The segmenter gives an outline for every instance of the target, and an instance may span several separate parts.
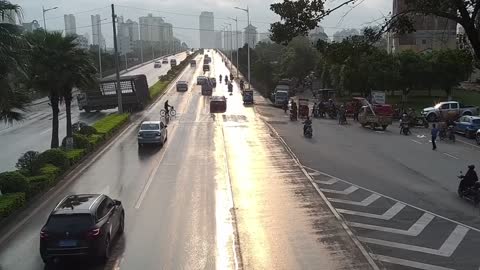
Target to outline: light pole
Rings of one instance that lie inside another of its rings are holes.
[[[237,68],[236,74],[237,79],[238,77],[239,62],[238,60],[239,54],[238,37],[238,19],[236,16],[235,19],[228,17],[230,19],[235,21],[236,23],[236,70]]]
[[[224,23],[230,27],[230,49],[229,47],[230,51],[230,68],[232,67],[233,59],[233,41],[232,24],[230,23]]]
[[[250,89],[250,52],[250,35],[248,31],[248,27],[250,26],[249,14],[249,10],[248,5],[246,9],[238,7],[233,7],[236,9],[238,9],[246,12],[247,14],[247,45],[248,69],[248,89]]]
[[[59,7],[54,7],[46,9],[45,10],[44,6],[42,6],[43,20],[44,25],[44,29],[45,33],[47,31],[46,26],[46,24],[45,13],[51,10],[54,10],[58,8]]]

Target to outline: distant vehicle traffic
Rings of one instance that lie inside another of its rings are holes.
[[[212,82],[208,77],[203,84],[201,86],[201,91],[202,95],[209,96],[211,96],[213,93],[213,87],[214,87]]]
[[[154,68],[161,68],[161,62],[159,61],[155,61],[154,64]]]
[[[480,117],[478,116],[461,116],[455,124],[455,132],[463,134],[468,138],[472,139],[476,137],[477,132],[480,128]]]
[[[110,256],[110,250],[115,236],[123,233],[125,214],[124,209],[120,201],[112,199],[105,195],[97,194],[81,194],[79,195],[70,195],[61,200],[53,210],[49,216],[47,221],[40,233],[40,252],[42,260],[47,264],[51,262],[55,259],[68,258],[75,256],[84,256],[101,258],[105,262]]]
[[[85,110],[85,112],[96,111],[115,108],[118,107],[118,100],[116,86],[116,79],[102,79],[97,89],[87,90],[77,95],[77,98],[79,110]],[[124,110],[142,110],[150,98],[150,94],[146,77],[146,76],[142,74],[140,75],[126,76],[120,77],[120,85],[122,93],[122,102]]]
[[[210,71],[210,67],[209,64],[204,64],[203,67],[203,71],[205,72]]]
[[[144,144],[154,144],[163,145],[167,139],[168,134],[167,127],[163,122],[159,121],[144,121],[141,125],[137,136],[138,144],[141,148]]]
[[[190,59],[190,66],[192,67],[196,67],[196,60],[192,59],[191,61]]]
[[[178,81],[176,84],[176,90],[179,91],[188,91],[188,83],[185,81]]]
[[[426,117],[427,120],[431,122],[439,120],[445,120],[450,119],[454,120],[461,116],[475,116],[479,114],[479,108],[475,106],[471,106],[465,105],[456,101],[449,101],[445,102],[441,102],[437,104],[433,107],[423,108],[422,115]]]
[[[177,63],[176,59],[171,59],[170,62],[170,64],[172,67],[177,65]]]
[[[168,58],[163,58],[162,60],[162,64],[168,64],[169,62]]]
[[[210,113],[225,113],[227,108],[226,97],[224,96],[213,96],[210,101]]]
[[[203,76],[198,76],[197,79],[197,85],[201,85],[205,83],[207,81],[207,77]]]

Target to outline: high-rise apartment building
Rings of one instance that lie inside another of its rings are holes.
[[[71,35],[76,34],[76,20],[74,15],[72,14],[65,14],[64,17],[65,31],[65,35]]]
[[[162,41],[162,27],[163,29],[165,23],[162,17],[157,17],[152,14],[148,14],[148,16],[141,17],[139,18],[140,34],[140,39],[144,41],[158,42]]]
[[[457,23],[448,19],[432,15],[414,14],[412,17],[414,24],[415,32],[407,34],[403,34],[389,33],[388,44],[388,51],[393,52],[398,52],[409,49],[414,51],[421,52],[442,49],[456,49],[456,41]],[[407,9],[408,8],[405,0],[393,0],[393,16]]]
[[[244,33],[244,42],[249,44],[250,48],[254,48],[256,46],[258,33],[257,32],[256,27],[250,24],[245,28]]]
[[[214,48],[215,46],[215,41],[214,20],[214,16],[213,12],[209,12],[203,11],[205,12],[201,12],[199,19],[199,24],[200,44],[200,48]]]
[[[101,26],[101,19],[100,15],[96,14],[98,15],[91,15],[92,33],[92,41],[93,45],[98,45],[102,47],[104,46],[104,39],[102,35]]]
[[[221,49],[223,48],[222,41],[222,32],[220,31],[215,31],[215,44],[214,48]]]

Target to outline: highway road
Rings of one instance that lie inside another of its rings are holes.
[[[314,135],[312,139],[303,138],[301,122],[291,122],[283,110],[272,107],[268,101],[258,97],[256,109],[259,113],[276,131],[295,154],[314,180],[318,189],[322,191],[378,263],[389,269],[479,269],[480,259],[475,252],[480,242],[480,213],[479,209],[457,197],[457,191],[459,171],[466,172],[468,164],[475,164],[479,167],[480,148],[459,135],[456,144],[445,142],[438,142],[438,151],[432,151],[429,129],[415,129],[412,136],[399,135],[398,123],[391,126],[384,132],[363,128],[357,123],[351,121],[345,126],[339,126],[336,120],[318,119],[313,120]]]
[[[271,129],[261,120],[253,107],[243,105],[236,84],[232,96],[227,95],[227,85],[219,83],[214,94],[227,96],[227,112],[222,114],[209,114],[209,98],[201,95],[200,87],[195,85],[196,77],[201,74],[201,64],[195,68],[188,67],[178,78],[189,82],[190,91],[178,93],[171,87],[161,100],[145,111],[135,115],[132,122],[102,150],[72,173],[55,189],[50,191],[24,211],[13,221],[0,229],[0,270],[44,269],[38,252],[39,232],[49,213],[59,200],[67,194],[84,193],[102,193],[121,200],[126,212],[125,235],[116,241],[111,260],[105,265],[96,265],[83,261],[58,265],[58,269],[252,269],[373,269],[373,261],[351,236],[349,231],[314,188],[308,175],[287,150]],[[137,129],[142,120],[158,119],[160,110],[167,98],[178,114],[168,123],[168,142],[162,147],[137,147]],[[228,73],[219,55],[214,54],[210,77]]]
[[[0,153],[0,172],[14,169],[18,158],[28,150],[43,151],[50,147],[51,133],[51,109],[47,102],[43,102],[29,107],[24,121],[10,125],[4,123],[0,123]],[[158,81],[158,76],[166,74],[170,68],[170,65],[163,65],[158,69],[153,69],[153,63],[147,63],[147,64],[136,68],[122,74],[123,75],[146,74],[149,87]],[[81,121],[90,124],[108,114],[117,111],[115,109],[89,113],[79,111],[75,97],[72,106],[72,122]],[[60,108],[59,123],[59,137],[61,141],[66,135],[66,118],[64,106]],[[175,56],[180,61],[186,57],[186,53],[181,53]]]

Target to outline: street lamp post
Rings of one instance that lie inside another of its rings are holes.
[[[239,55],[238,37],[238,19],[236,16],[235,19],[228,17],[230,19],[235,21],[236,25],[236,67],[237,71],[236,72],[236,77],[238,78],[239,61],[238,59]]]
[[[46,9],[45,10],[44,6],[42,6],[43,20],[44,25],[44,29],[45,33],[47,31],[46,26],[46,24],[45,13],[51,10],[54,10],[58,8],[59,7],[54,7]]]
[[[101,80],[103,76],[102,73],[102,63],[101,50],[101,46],[100,35],[98,32],[97,36],[98,48],[99,67],[99,77]],[[97,25],[100,27],[102,21],[105,21],[109,18],[104,18],[106,19],[99,20]]]
[[[250,35],[247,29],[247,45],[248,69],[248,86],[250,90],[250,88],[250,51]],[[249,10],[248,5],[246,9],[238,7],[233,7],[236,9],[238,9],[246,12],[247,14],[247,28],[250,26],[249,14]]]
[[[230,68],[232,67],[233,59],[233,41],[232,24],[230,23],[224,23],[230,27],[230,49],[229,47],[230,51]],[[227,32],[228,34],[228,31]]]

